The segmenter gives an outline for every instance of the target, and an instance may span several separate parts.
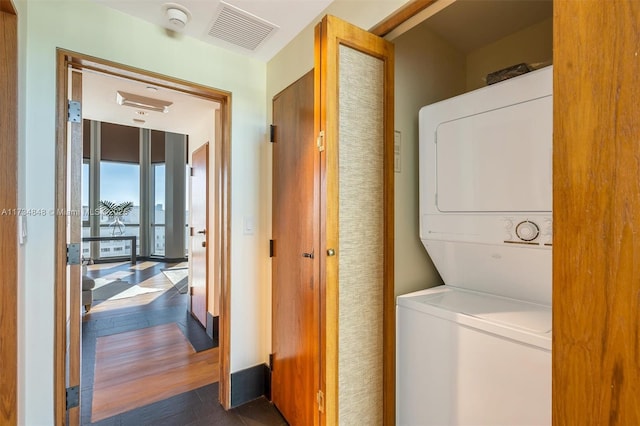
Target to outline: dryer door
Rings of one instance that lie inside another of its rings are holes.
[[[442,123],[436,128],[437,177],[437,208],[443,212],[547,212],[552,210],[552,95]]]

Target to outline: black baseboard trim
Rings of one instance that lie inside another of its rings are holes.
[[[206,331],[208,336],[213,340],[217,341],[219,338],[219,317],[217,316],[214,317],[211,313],[207,312],[207,318]]]
[[[231,374],[231,406],[236,407],[250,401],[265,395],[270,400],[271,386],[271,376],[269,368],[266,364],[261,364]]]

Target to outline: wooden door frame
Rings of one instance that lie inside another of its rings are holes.
[[[0,176],[2,183],[0,187],[0,208],[14,212],[0,216],[0,268],[1,274],[0,283],[0,363],[2,370],[0,377],[0,425],[16,425],[18,418],[18,337],[17,333],[18,313],[18,217],[14,210],[18,208],[18,88],[18,48],[17,13],[10,0],[0,0],[0,50],[5,53],[0,58]]]
[[[220,371],[219,394],[220,402],[225,409],[230,409],[230,288],[231,210],[230,201],[231,179],[231,93],[121,64],[58,48],[56,68],[56,136],[55,147],[56,157],[55,208],[64,208],[67,194],[65,177],[68,157],[66,150],[67,132],[67,104],[68,74],[71,69],[82,70],[90,70],[173,90],[189,95],[220,103],[222,129],[220,139],[215,141],[216,153],[221,152],[219,167],[214,170],[217,187],[221,189],[220,203],[217,207],[218,222],[215,227],[220,230],[220,270],[219,275],[221,279],[220,310]],[[56,425],[64,425],[66,413],[65,379],[66,369],[66,298],[67,292],[66,269],[66,218],[63,214],[55,217],[55,253],[54,348],[54,420]],[[80,288],[71,290],[78,292]]]

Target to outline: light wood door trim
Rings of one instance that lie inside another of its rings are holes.
[[[66,249],[67,239],[66,220],[65,216],[55,216],[55,293],[54,364],[54,420],[56,425],[66,425],[66,384],[67,370],[66,366],[67,346],[67,312],[66,308],[67,284]],[[66,208],[67,194],[67,177],[66,173],[67,161],[67,114],[68,86],[69,76],[67,72],[67,63],[58,51],[56,96],[57,102],[56,126],[55,169],[56,180],[55,195],[55,208]]]
[[[81,182],[83,131],[82,122],[68,124],[70,128],[67,169],[67,203],[64,214],[58,210],[57,215],[63,217],[68,225],[67,230],[69,243],[80,243],[82,237],[81,232]],[[80,386],[81,378],[81,287],[81,265],[69,265],[68,270],[68,281],[70,286],[69,299],[70,310],[67,314],[69,319],[68,354],[68,380],[67,387]],[[71,101],[82,102],[82,74],[74,70],[71,74]],[[67,410],[68,424],[72,426],[80,425],[80,406]]]
[[[638,53],[640,1],[624,0],[612,2],[555,0],[554,5],[554,174],[553,321],[553,421],[555,425],[599,424],[640,425],[640,376],[638,347],[640,342],[640,270],[638,264],[640,221],[640,147],[640,116],[638,112],[640,63]]]
[[[216,186],[221,192],[217,197],[219,203],[216,207],[216,216],[218,221],[215,226],[220,232],[217,242],[220,246],[219,275],[220,279],[219,308],[219,328],[220,366],[219,396],[222,406],[226,409],[231,409],[231,383],[230,360],[231,346],[230,342],[231,294],[231,275],[230,271],[231,245],[231,124],[232,99],[230,93],[221,105],[220,116],[222,125],[221,138],[216,138],[216,153],[220,151],[220,163],[216,162],[219,167],[215,170],[217,182]]]
[[[81,265],[67,265],[67,243],[80,243],[81,237],[81,228],[80,215],[73,214],[73,210],[80,212],[82,149],[82,123],[67,123],[67,100],[82,101],[82,78],[80,73],[71,71],[63,60],[58,63],[57,75],[58,85],[57,137],[63,138],[56,145],[56,182],[55,215],[54,221],[56,244],[55,272],[56,282],[55,294],[56,302],[55,306],[54,351],[54,414],[57,424],[80,425],[80,410],[78,406],[66,411],[66,387],[80,386],[81,368],[81,335],[80,331],[81,287]],[[70,311],[66,310],[68,296]]]
[[[57,53],[56,122],[56,165],[55,206],[63,208],[66,201],[64,177],[61,173],[68,159],[66,144],[67,131],[66,124],[67,85],[68,69],[87,69],[174,90],[220,103],[222,134],[221,140],[215,142],[220,144],[220,166],[216,173],[222,189],[221,204],[217,207],[219,211],[221,235],[220,269],[221,283],[220,308],[220,387],[219,398],[223,407],[230,409],[230,293],[231,207],[230,203],[231,143],[231,93],[200,85],[66,50],[58,49]],[[66,225],[64,217],[56,217],[55,250],[55,303],[54,348],[54,417],[56,424],[65,425],[65,385],[66,367],[64,362],[66,354],[66,296],[67,292],[66,275]]]
[[[17,89],[18,85],[17,66],[17,16],[6,10],[5,3],[10,3],[3,0],[0,16],[0,82],[0,208],[9,212],[0,216],[0,306],[0,365],[2,369],[0,376],[0,425],[15,425],[17,421],[17,348],[18,338],[17,334],[18,254],[18,237],[17,192],[18,184],[17,163],[17,121],[18,102]]]
[[[384,91],[384,197],[384,244],[382,248],[384,262],[383,315],[383,420],[385,425],[393,425],[395,421],[395,313],[394,280],[394,176],[393,162],[394,124],[394,74],[393,45],[378,37],[332,16],[326,16],[316,27],[315,58],[315,135],[324,132],[325,151],[321,153],[319,162],[321,170],[320,207],[320,262],[321,370],[321,382],[325,397],[325,410],[320,423],[329,425],[338,424],[338,337],[339,331],[338,316],[338,257],[325,257],[328,249],[339,251],[339,213],[337,207],[339,203],[339,180],[336,173],[329,173],[338,170],[338,149],[330,147],[339,140],[338,116],[339,110],[338,97],[339,77],[338,62],[339,56],[338,49],[341,44],[381,59],[384,63],[385,84]]]
[[[411,0],[395,12],[373,27],[369,31],[377,36],[384,37],[406,21],[421,12],[425,9],[438,1],[439,0]]]
[[[15,15],[17,16],[16,10],[11,0],[0,0],[0,11],[9,15]],[[3,22],[3,24],[8,24],[4,22]]]

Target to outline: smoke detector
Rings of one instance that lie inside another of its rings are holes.
[[[180,31],[184,29],[184,28],[191,18],[191,14],[185,7],[178,4],[172,3],[166,3],[163,7],[168,28],[175,31]]]

